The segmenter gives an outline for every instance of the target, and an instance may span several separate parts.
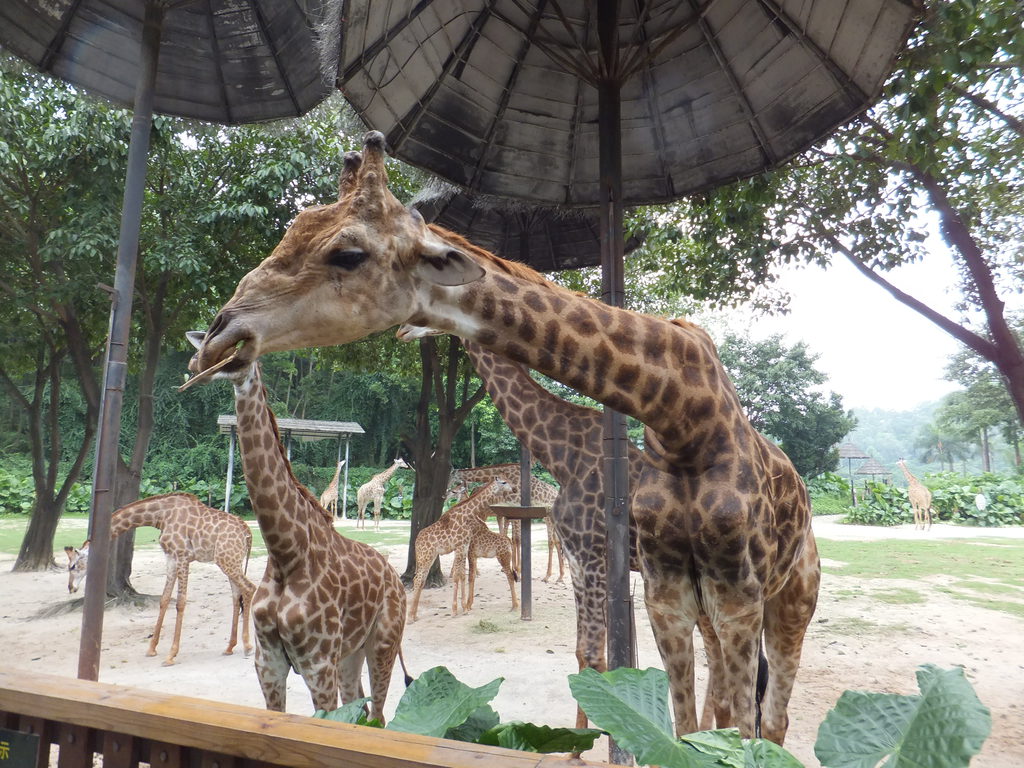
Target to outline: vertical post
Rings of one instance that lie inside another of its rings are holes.
[[[232,490],[236,435],[236,426],[231,425],[229,435],[229,446],[225,492],[225,512],[230,512],[230,503]]]
[[[127,348],[131,327],[131,313],[151,126],[163,11],[159,3],[147,2],[142,33],[140,60],[128,157],[108,339],[103,375],[104,385],[100,408],[90,511],[90,577],[86,583],[81,630],[78,672],[79,679],[98,680],[99,662],[110,548],[110,519],[113,508],[113,486],[118,455],[121,414],[127,370]]]
[[[347,494],[349,474],[350,459],[350,443],[351,435],[347,434],[345,442],[345,455],[344,478],[344,488],[338,491],[343,494],[342,513],[342,517],[347,519]]]
[[[532,564],[531,560],[532,552],[532,519],[527,517],[520,520],[521,536],[520,540],[521,588],[521,619],[527,621],[532,620]],[[532,462],[529,450],[526,446],[521,445],[520,470],[520,505],[525,508],[532,505],[531,491],[531,476],[530,467]]]
[[[600,216],[602,268],[602,298],[609,306],[624,306],[623,224],[620,74],[618,50],[618,0],[597,0],[597,27],[600,58],[598,130],[599,134]],[[632,611],[629,590],[629,553],[628,464],[626,422],[624,415],[606,407],[603,412],[603,470],[605,491],[608,591],[608,667],[612,669],[630,665],[634,656],[631,627]],[[632,756],[611,742],[609,760],[614,763],[632,764]]]

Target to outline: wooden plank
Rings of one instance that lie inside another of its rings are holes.
[[[103,768],[131,768],[138,764],[137,744],[133,737],[123,734],[108,731],[103,734],[102,742]]]
[[[509,504],[490,504],[490,508],[493,514],[511,519],[528,520],[548,518],[549,512],[549,507],[544,505],[525,506]]]
[[[159,693],[129,687],[0,669],[0,711],[13,711],[103,731],[114,731],[143,739],[159,738],[162,742],[195,749],[232,753],[237,758],[299,768],[321,768],[325,765],[342,764],[356,768],[479,768],[482,764],[492,768],[583,768],[608,764],[477,745],[327,721],[245,707],[227,703]]]
[[[85,726],[68,723],[64,723],[59,727],[58,755],[57,768],[92,768],[93,760],[93,753],[89,729]]]

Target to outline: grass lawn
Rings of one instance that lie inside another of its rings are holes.
[[[837,563],[823,566],[823,573],[867,579],[900,579],[921,581],[932,577],[949,583],[927,585],[978,606],[1002,611],[1024,618],[1024,541],[1016,540],[979,538],[935,541],[880,540],[876,541],[842,541],[818,539],[821,556]],[[886,602],[917,602],[911,590],[899,590],[886,587],[871,596]]]

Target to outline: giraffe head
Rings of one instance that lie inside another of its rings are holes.
[[[85,540],[80,549],[65,545],[64,550],[69,560],[68,567],[69,576],[68,585],[68,591],[73,594],[78,591],[82,580],[85,578],[88,564],[89,540]]]
[[[346,153],[337,202],[301,211],[269,257],[241,279],[234,294],[213,321],[197,360],[202,371],[236,354],[249,361],[267,352],[314,346],[344,344],[391,327],[416,316],[433,301],[433,292],[477,281],[486,272],[480,264],[427,225],[417,211],[406,209],[388,189],[383,135],[374,131],[365,136],[363,151]]]

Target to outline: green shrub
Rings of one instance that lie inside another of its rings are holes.
[[[866,525],[887,526],[894,526],[913,521],[913,515],[906,489],[876,482],[866,484],[867,498],[856,507],[851,507],[846,516],[846,522]]]

